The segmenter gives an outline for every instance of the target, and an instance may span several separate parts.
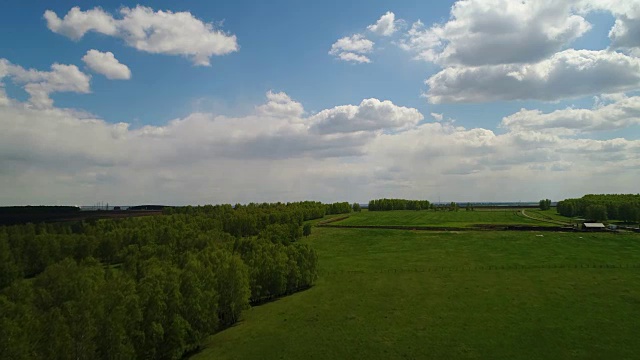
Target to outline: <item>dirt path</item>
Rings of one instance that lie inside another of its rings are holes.
[[[522,209],[521,212],[522,215],[527,218],[538,221],[550,223],[558,225],[567,226],[571,225],[569,223],[552,220],[547,219],[543,219],[531,216],[527,214],[526,213],[524,209]]]

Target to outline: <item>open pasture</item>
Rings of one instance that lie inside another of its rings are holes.
[[[307,241],[318,250],[321,275],[317,285],[306,291],[248,310],[239,324],[211,337],[208,347],[193,358],[199,359],[378,359],[633,359],[639,357],[640,309],[640,242],[637,235],[516,232],[431,232],[366,229],[316,228]]]
[[[501,210],[450,211],[414,211],[410,210],[402,211],[365,211],[358,213],[354,213],[344,220],[333,223],[335,225],[358,226],[414,226],[437,227],[468,227],[492,225],[514,225],[537,226],[557,226],[553,224],[528,218],[522,215],[520,210],[516,209]]]

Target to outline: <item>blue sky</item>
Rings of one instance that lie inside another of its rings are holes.
[[[93,112],[112,122],[139,120],[143,123],[160,123],[223,102],[228,111],[243,112],[262,100],[269,89],[284,91],[303,102],[310,109],[322,109],[338,104],[355,102],[370,97],[407,101],[408,105],[425,107],[425,101],[419,98],[426,72],[425,65],[408,61],[409,54],[382,53],[376,62],[365,68],[337,61],[326,54],[334,40],[367,26],[388,9],[386,4],[371,5],[368,1],[348,2],[339,1],[313,2],[283,1],[239,1],[225,2],[183,1],[179,3],[163,1],[127,3],[132,7],[139,4],[157,9],[169,9],[175,11],[189,11],[203,21],[217,23],[224,21],[223,30],[237,35],[241,51],[212,59],[212,67],[195,67],[182,57],[145,54],[124,45],[122,41],[99,34],[89,34],[75,42],[48,30],[41,14],[50,9],[62,16],[72,7],[80,5],[84,10],[99,6],[110,12],[116,12],[123,3],[117,2],[82,2],[62,1],[53,3],[46,1],[25,3],[14,1],[13,11],[0,13],[2,32],[0,39],[6,48],[3,57],[29,68],[48,68],[52,62],[82,65],[80,59],[89,48],[98,48],[113,52],[135,72],[130,82],[120,83],[94,77],[92,84],[93,95],[87,95],[80,99],[75,95],[61,93],[55,95],[58,105],[66,107],[77,107],[80,100],[83,109]],[[398,5],[398,14],[410,14],[417,8],[422,8],[423,20],[431,22],[447,17],[450,3],[426,6],[418,1]],[[18,28],[21,36],[14,36]],[[112,103],[121,104],[115,108]]]
[[[365,201],[374,196],[435,196],[429,189],[437,187],[447,200],[535,200],[539,197],[579,196],[584,192],[638,192],[633,182],[639,166],[638,121],[633,117],[640,75],[634,18],[638,3],[600,0],[553,1],[473,0],[451,1],[329,1],[129,2],[9,1],[0,14],[0,59],[11,65],[0,80],[9,101],[0,112],[0,123],[13,130],[0,181],[11,185],[0,192],[1,204],[46,203],[144,202],[193,203],[296,200],[303,199]],[[177,40],[169,35],[156,42],[150,37],[162,31],[188,33],[188,24],[210,26],[204,36],[220,31],[236,49],[206,57],[211,66],[199,66],[181,43],[190,38],[190,49],[215,52],[216,44],[198,43],[202,32]],[[82,60],[90,49],[102,54],[111,53],[131,76],[113,81]],[[626,169],[613,180],[605,168],[601,174],[588,174],[595,180],[572,187],[566,183],[584,178],[586,170],[602,161],[602,148],[618,150],[613,157]],[[78,82],[53,85],[55,75],[45,75],[54,63],[77,67]],[[145,37],[134,39],[129,26],[144,28],[143,21],[156,21],[161,11],[183,19],[147,27]],[[95,10],[101,13],[80,23],[64,17],[77,6],[82,17]],[[145,9],[144,16],[125,23],[121,9]],[[340,39],[366,47],[330,51]],[[110,133],[110,140],[75,131],[88,126],[88,118],[95,119],[88,134]],[[28,87],[37,86],[48,100],[37,102]],[[100,21],[118,22],[117,30],[100,30]],[[129,149],[119,154],[99,153],[98,147]],[[44,12],[51,10],[62,25],[57,27]],[[37,80],[24,74],[29,68],[39,72]],[[137,173],[141,182],[132,182],[125,173]],[[33,176],[57,179],[45,185]],[[539,182],[540,168],[552,174]],[[42,124],[14,119],[37,117]],[[78,144],[78,148],[66,148],[58,142]],[[471,191],[479,183],[484,195]],[[380,31],[369,29],[380,19]],[[348,62],[339,57],[350,52]],[[208,171],[219,174],[206,179]]]

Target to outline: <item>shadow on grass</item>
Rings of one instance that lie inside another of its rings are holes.
[[[264,304],[273,302],[285,297],[301,292],[305,291],[311,288],[313,286],[303,286],[305,287],[300,287],[295,290],[281,295],[264,297],[251,301],[250,300],[250,304],[253,308],[255,306],[259,306]]]

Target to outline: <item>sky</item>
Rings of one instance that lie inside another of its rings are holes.
[[[504,0],[414,1],[123,1],[7,1],[0,13],[0,205],[91,205],[100,201],[123,205],[148,204],[185,205],[312,200],[361,202],[384,197],[454,201],[536,201],[543,198],[557,200],[592,193],[637,193],[640,165],[640,0]]]

